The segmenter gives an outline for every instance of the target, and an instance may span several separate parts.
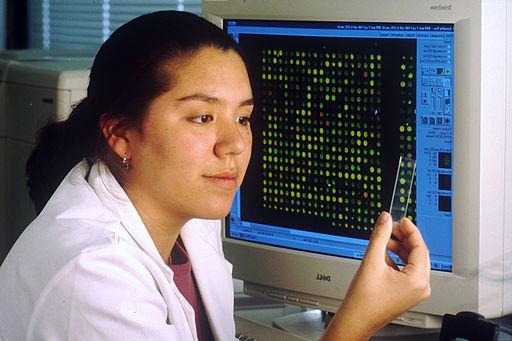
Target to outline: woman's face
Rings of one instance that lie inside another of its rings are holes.
[[[244,63],[235,51],[224,51],[214,48],[202,48],[183,63],[170,65],[174,77],[172,88],[155,99],[150,106],[141,128],[129,131],[131,161],[127,180],[127,192],[138,209],[137,204],[146,208],[147,213],[168,214],[177,219],[188,219],[192,218],[217,219],[225,216],[228,212],[235,193],[242,181],[250,159],[252,139],[249,120],[253,107],[252,92]]]

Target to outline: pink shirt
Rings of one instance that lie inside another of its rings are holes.
[[[187,253],[183,245],[180,236],[172,249],[170,260],[170,266],[174,274],[174,281],[179,290],[188,302],[193,308],[195,312],[195,317],[198,339],[200,341],[214,340],[206,313],[201,298],[195,279],[192,272],[192,267]]]

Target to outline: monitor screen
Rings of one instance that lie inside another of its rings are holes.
[[[239,44],[245,56],[256,102],[251,122],[253,137],[253,155],[244,183],[236,196],[225,225],[226,237],[254,243],[355,259],[363,257],[374,224],[381,210],[389,210],[400,156],[417,160],[416,173],[406,215],[418,225],[430,250],[433,269],[450,272],[452,268],[452,202],[454,26],[450,24],[373,23],[230,19],[224,19],[224,28]]]

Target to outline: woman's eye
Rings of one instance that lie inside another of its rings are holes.
[[[208,114],[202,114],[204,115],[197,116],[192,118],[192,121],[196,123],[207,123],[213,120],[213,116]]]
[[[250,117],[246,116],[240,116],[236,118],[236,121],[240,124],[244,126],[248,125],[250,122]]]

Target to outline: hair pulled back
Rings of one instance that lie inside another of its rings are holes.
[[[173,70],[168,65],[175,65],[203,47],[212,47],[224,50],[238,50],[234,41],[215,25],[194,14],[176,11],[160,11],[143,15],[119,27],[102,45],[96,55],[91,69],[87,95],[72,111],[67,120],[50,123],[39,131],[36,145],[26,165],[30,198],[35,202],[36,210],[40,212],[69,170],[83,158],[104,160],[117,178],[122,178],[120,162],[114,162],[108,153],[113,154],[101,130],[100,120],[118,119],[119,125],[136,125],[142,122],[144,115],[152,100],[173,87]]]

